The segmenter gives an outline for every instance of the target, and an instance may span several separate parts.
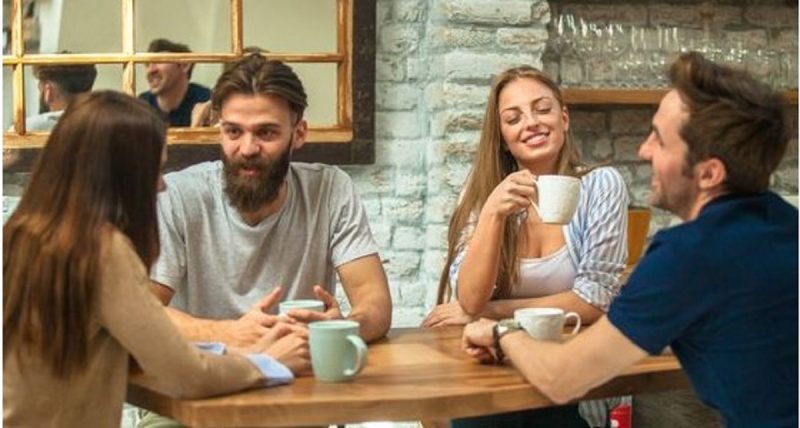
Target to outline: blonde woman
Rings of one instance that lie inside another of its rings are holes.
[[[626,232],[628,193],[621,175],[611,167],[588,168],[581,161],[570,131],[570,118],[560,88],[546,75],[532,67],[523,66],[507,70],[495,78],[488,101],[482,131],[474,165],[450,223],[447,261],[441,277],[438,295],[439,303],[423,322],[424,326],[464,324],[479,316],[497,319],[511,317],[516,309],[526,307],[557,307],[578,313],[583,321],[589,323],[599,318],[608,308],[621,287],[620,278],[627,259]],[[577,211],[568,225],[543,224],[530,204],[537,197],[534,181],[537,176],[551,174],[574,176],[582,180]],[[585,426],[574,420],[578,406],[569,406],[566,414],[556,407],[552,426]],[[482,426],[486,424],[470,424],[456,421],[455,426]],[[501,426],[513,425],[512,420],[506,420]],[[454,291],[456,300],[446,303]]]

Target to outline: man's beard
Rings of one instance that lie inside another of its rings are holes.
[[[222,153],[225,181],[225,192],[232,206],[241,212],[248,213],[256,212],[276,199],[287,175],[291,159],[291,141],[286,150],[282,153],[272,162],[267,162],[259,157],[235,160],[228,159],[224,152]],[[253,176],[248,177],[240,175],[240,170],[244,167],[254,169],[258,172]]]

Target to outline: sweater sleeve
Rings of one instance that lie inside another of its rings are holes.
[[[229,393],[249,388],[265,386],[269,383],[257,367],[244,356],[236,354],[214,355],[200,351],[184,339],[169,318],[160,302],[150,292],[148,287],[149,279],[144,267],[126,236],[117,232],[110,237],[104,251],[101,267],[101,287],[98,298],[100,323],[129,353],[138,363],[144,373],[155,380],[158,391],[174,397],[187,398],[198,398]]]

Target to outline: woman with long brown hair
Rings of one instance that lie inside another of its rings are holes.
[[[626,232],[628,193],[621,175],[611,167],[588,168],[582,162],[570,132],[570,117],[560,89],[548,76],[533,67],[521,66],[504,71],[494,79],[487,106],[474,165],[451,220],[448,235],[448,254],[439,285],[438,304],[422,323],[426,326],[465,324],[478,316],[498,319],[511,317],[516,309],[527,307],[556,307],[578,313],[584,322],[593,322],[605,312],[621,287],[620,278],[627,259]],[[531,201],[536,199],[535,180],[538,175],[565,175],[581,178],[578,208],[567,225],[545,224],[538,216]],[[555,419],[554,426],[567,426],[565,420]],[[447,303],[455,290],[456,301]],[[461,423],[456,426],[481,426],[476,424]],[[537,419],[537,426],[547,424]],[[509,419],[499,425],[513,423]]]
[[[161,303],[149,292],[148,269],[159,254],[156,214],[156,192],[163,187],[161,172],[165,156],[166,124],[144,103],[121,93],[101,91],[77,99],[66,111],[51,134],[33,172],[28,188],[3,231],[3,263],[4,425],[9,426],[119,426],[131,356],[144,372],[159,380],[160,389],[171,396],[200,397],[290,381],[294,373],[308,369],[309,359],[305,335],[281,325],[250,350],[253,355],[213,355],[199,351],[183,339],[167,316]]]

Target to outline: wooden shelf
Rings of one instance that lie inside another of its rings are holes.
[[[569,105],[657,105],[666,93],[668,89],[627,89],[587,88],[568,88],[564,90],[565,102]],[[797,89],[783,91],[783,96],[788,104],[794,106],[798,105],[798,93]]]

